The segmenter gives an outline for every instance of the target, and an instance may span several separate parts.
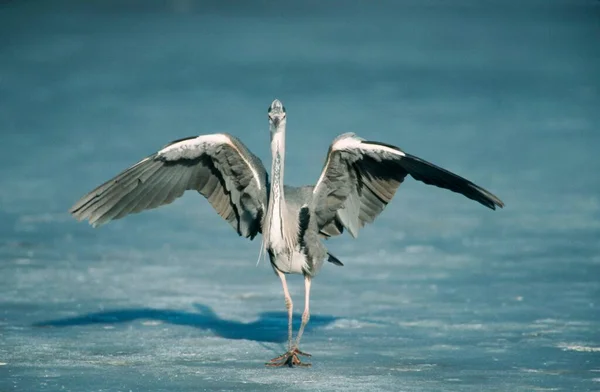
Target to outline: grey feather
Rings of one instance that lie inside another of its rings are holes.
[[[187,138],[171,143],[160,151],[146,158],[90,192],[73,205],[70,211],[79,220],[87,219],[95,226],[135,213],[172,203],[176,199],[182,196],[186,190],[195,190],[205,196],[218,213],[232,225],[240,235],[253,239],[260,230],[260,221],[266,210],[267,196],[267,174],[260,160],[251,153],[238,139],[225,134],[193,138]],[[206,141],[193,144],[195,140]],[[178,145],[182,146],[181,150],[175,149]]]
[[[329,149],[322,175],[322,180],[317,186],[312,203],[312,209],[317,221],[320,232],[327,237],[342,234],[344,227],[354,238],[365,224],[373,222],[391,200],[407,175],[425,183],[457,192],[492,209],[505,206],[502,201],[488,191],[457,175],[421,159],[406,153],[394,146],[376,142],[366,141],[351,134],[343,134],[334,140]],[[336,142],[344,143],[344,148],[336,149]]]

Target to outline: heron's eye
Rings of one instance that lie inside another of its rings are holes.
[[[270,113],[272,109],[270,105],[268,108],[268,113]]]
[[[282,106],[282,109],[285,114],[286,112],[285,106]]]

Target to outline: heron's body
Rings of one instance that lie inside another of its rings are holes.
[[[212,134],[178,140],[149,156],[81,198],[69,211],[80,220],[87,219],[95,226],[138,212],[171,203],[187,190],[195,190],[205,196],[218,213],[232,225],[239,235],[252,239],[260,232],[263,236],[263,245],[275,272],[281,278],[288,312],[289,352],[273,360],[272,365],[302,365],[297,355],[303,355],[298,346],[305,326],[309,319],[309,299],[311,282],[325,262],[342,265],[339,260],[327,252],[322,240],[348,231],[354,238],[365,224],[373,222],[391,200],[405,178],[409,175],[420,181],[459,193],[492,209],[503,206],[502,202],[490,192],[459,176],[405,152],[392,145],[364,140],[351,133],[342,134],[335,139],[329,149],[323,170],[315,186],[291,187],[284,185],[286,113],[281,101],[275,100],[269,108],[272,160],[270,181],[261,160],[251,153],[241,141],[229,134]],[[294,345],[292,341],[292,301],[287,288],[285,274],[303,274],[305,278],[305,307],[299,332]]]
[[[310,224],[308,205],[311,200],[314,187],[310,186],[299,187],[283,186],[284,202],[281,206],[273,205],[273,213],[267,213],[267,217],[276,214],[280,214],[281,219],[265,219],[264,226],[269,225],[268,230],[265,226],[262,233],[267,233],[264,240],[271,263],[274,268],[286,274],[305,274],[315,277],[327,256],[327,251],[320,241],[317,228]],[[290,238],[286,238],[286,233],[289,233]]]

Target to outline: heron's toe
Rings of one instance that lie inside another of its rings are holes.
[[[283,366],[292,367],[309,367],[312,365],[309,363],[304,363],[299,359],[298,355],[309,356],[311,355],[304,353],[295,348],[278,357],[272,359],[268,362],[264,364],[268,367],[285,367]]]
[[[308,353],[300,351],[296,346],[295,348],[294,348],[290,351],[297,355],[309,357],[313,356],[312,355]]]

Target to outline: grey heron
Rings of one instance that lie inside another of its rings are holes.
[[[298,349],[305,326],[309,322],[311,282],[326,261],[342,266],[341,262],[327,251],[322,240],[342,234],[346,229],[353,238],[365,224],[373,222],[391,200],[401,184],[408,175],[419,181],[459,193],[491,209],[505,206],[500,199],[488,191],[457,175],[410,154],[392,145],[363,139],[352,133],[346,133],[335,138],[329,148],[320,177],[314,186],[293,187],[284,185],[286,110],[280,100],[274,100],[268,109],[272,158],[270,182],[266,170],[261,161],[236,137],[224,133],[203,135],[181,139],[167,145],[159,151],[145,158],[87,194],[74,204],[70,211],[78,220],[88,220],[94,227],[125,216],[171,203],[187,190],[194,190],[206,197],[218,214],[230,223],[239,235],[252,239],[262,232],[263,249],[268,255],[274,272],[281,280],[288,317],[288,351],[267,363],[268,366],[311,366],[300,361],[299,356],[311,356]],[[286,274],[303,274],[305,286],[305,305],[299,330],[294,341],[292,326],[293,304],[286,281]]]

